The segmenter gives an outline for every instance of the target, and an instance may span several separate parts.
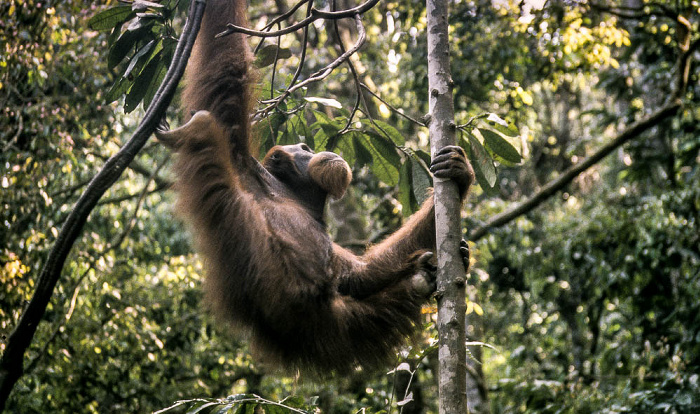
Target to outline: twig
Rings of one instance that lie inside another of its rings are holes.
[[[366,38],[366,34],[359,14],[355,14],[356,25],[359,33],[357,42],[348,50],[327,66],[311,75],[310,77],[299,83],[292,85],[281,95],[273,99],[262,101],[263,104],[268,104],[268,106],[257,111],[257,114],[265,114],[276,107],[290,95],[297,90],[308,85],[308,84],[325,79],[332,71],[343,63],[362,46]]]
[[[418,120],[417,119],[406,114],[401,111],[387,102],[376,93],[369,88],[366,84],[362,83],[361,87],[371,94],[374,98],[378,100],[389,108],[391,111],[415,124],[421,127],[427,127],[426,123]]]
[[[370,0],[357,7],[346,10],[334,12],[327,12],[312,8],[309,16],[301,21],[284,29],[272,32],[266,31],[258,31],[231,24],[227,25],[228,29],[216,35],[217,38],[229,35],[235,33],[242,33],[257,37],[275,37],[291,33],[318,20],[324,19],[328,20],[354,17],[362,14],[369,10],[377,4],[380,0]]]
[[[373,122],[369,112],[369,109],[362,93],[361,84],[357,71],[351,59],[347,59],[347,63],[354,80],[357,95],[355,103],[345,126],[338,133],[338,135],[343,135],[348,131],[359,108],[360,104],[363,104],[366,113],[371,122]],[[346,53],[346,50],[343,43],[338,24],[338,20],[333,20],[333,26],[340,50],[341,50],[341,54]],[[336,4],[336,0],[332,0],[332,6],[335,12]]]
[[[302,43],[301,54],[299,59],[299,63],[291,81],[290,82],[290,86],[294,85],[300,76],[306,59],[309,29],[310,25],[304,26]],[[308,3],[307,15],[310,15],[313,9],[313,1]]]
[[[111,243],[111,247],[116,248],[124,242],[131,232],[136,223],[136,219],[139,211],[146,196],[152,192],[148,190],[150,185],[154,181],[161,169],[166,165],[169,158],[169,154],[165,160],[158,165],[146,182],[140,194],[133,212],[125,229],[122,233],[121,236]]]

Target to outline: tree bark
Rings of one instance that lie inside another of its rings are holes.
[[[462,414],[467,412],[466,376],[465,319],[466,310],[465,291],[465,270],[460,256],[459,247],[461,238],[460,213],[461,205],[457,188],[454,182],[436,179],[434,185],[436,225],[436,249],[438,265],[437,280],[437,291],[438,311],[437,324],[439,339],[439,414]],[[429,108],[429,131],[433,156],[443,146],[456,145],[453,99],[453,82],[451,78],[448,31],[448,2],[444,0],[427,0]]]
[[[31,343],[58,281],[64,264],[90,213],[104,193],[114,184],[148,140],[164,115],[183,73],[199,28],[205,5],[205,0],[192,1],[187,21],[170,67],[166,76],[139,126],[132,137],[119,152],[108,160],[100,171],[90,182],[63,225],[42,269],[33,296],[18,323],[8,339],[6,349],[0,360],[0,412],[4,411],[5,405],[14,386],[23,374],[23,362],[26,351]]]

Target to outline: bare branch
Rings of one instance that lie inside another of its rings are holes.
[[[406,114],[399,109],[395,107],[390,104],[369,88],[370,87],[363,83],[360,85],[375,98],[385,105],[393,112],[400,116],[417,125],[421,127],[427,127],[426,123],[418,120],[417,119]]]
[[[302,82],[292,85],[281,95],[273,99],[262,101],[263,104],[268,104],[268,106],[262,109],[258,110],[256,114],[265,114],[267,113],[276,107],[292,93],[301,88],[311,83],[320,81],[326,78],[335,69],[343,63],[353,54],[357,52],[366,39],[366,34],[359,13],[355,17],[356,24],[358,32],[358,40],[353,46],[331,63],[322,69],[316,72]]]
[[[258,31],[239,26],[228,24],[228,29],[220,33],[215,37],[221,37],[236,33],[242,33],[257,37],[275,37],[291,33],[304,27],[318,20],[324,19],[328,20],[348,18],[363,14],[377,4],[380,0],[370,0],[357,7],[343,11],[327,12],[312,8],[309,16],[301,21],[284,29],[272,32],[268,31]]]
[[[290,87],[296,83],[302,71],[305,62],[308,44],[308,39],[309,25],[304,27],[303,33],[302,48],[298,66],[296,70],[290,83]],[[313,1],[308,3],[307,15],[310,15],[312,13],[313,5]]]
[[[483,225],[470,232],[468,239],[472,241],[478,241],[492,230],[510,222],[516,218],[533,210],[557,192],[572,182],[581,173],[596,164],[606,156],[627,142],[637,137],[642,133],[661,122],[665,119],[674,115],[681,108],[681,101],[673,100],[659,110],[629,127],[595,153],[569,168],[557,178],[547,184],[529,198],[508,211],[495,215]]]
[[[357,71],[351,59],[347,59],[347,63],[353,77],[357,95],[356,100],[347,122],[343,129],[338,132],[339,136],[348,132],[361,103],[364,106],[367,116],[371,119],[368,106],[364,98],[360,84],[361,84]],[[344,46],[338,24],[338,20],[333,20],[333,26],[341,53],[346,53],[346,50]],[[332,0],[332,5],[334,12],[336,7],[336,0]]]

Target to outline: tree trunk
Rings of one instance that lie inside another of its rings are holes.
[[[464,269],[459,250],[459,244],[461,239],[460,220],[460,203],[457,186],[453,182],[436,179],[434,185],[436,224],[436,248],[438,264],[437,283],[439,351],[439,414],[462,414],[467,412],[466,379],[465,317],[466,310]],[[455,144],[455,131],[452,83],[450,70],[448,31],[448,4],[446,0],[427,0],[429,108],[429,129],[432,154],[445,146]]]

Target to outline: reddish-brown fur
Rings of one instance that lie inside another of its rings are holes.
[[[252,348],[269,366],[320,373],[346,372],[358,366],[369,368],[380,366],[392,358],[397,348],[414,332],[422,304],[430,294],[429,279],[423,271],[428,251],[434,248],[434,213],[432,197],[392,236],[358,256],[332,242],[325,229],[323,212],[327,196],[341,197],[352,179],[349,167],[338,155],[328,152],[314,154],[305,145],[279,146],[270,150],[261,164],[249,154],[249,117],[253,77],[249,66],[250,54],[242,36],[236,35],[214,40],[213,36],[225,29],[226,23],[245,24],[245,0],[210,0],[189,68],[184,98],[184,109],[198,112],[183,128],[159,134],[159,139],[179,153],[176,168],[179,209],[191,226],[208,272],[205,286],[207,302],[221,319],[250,334]],[[439,155],[433,164],[435,175],[456,180],[464,198],[474,175],[461,150],[452,147]]]

